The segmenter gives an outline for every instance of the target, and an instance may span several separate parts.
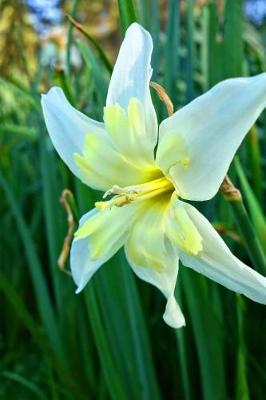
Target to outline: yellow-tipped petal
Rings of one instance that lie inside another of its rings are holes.
[[[133,221],[137,209],[135,205],[131,205],[121,208],[112,208],[111,210],[101,211],[94,209],[82,217],[79,224],[79,227],[75,234],[75,238],[72,244],[71,253],[71,268],[74,280],[78,287],[77,292],[81,291],[99,267],[115,254],[124,243],[127,237],[127,233]]]
[[[103,137],[108,134],[105,131],[104,124],[93,120],[75,109],[67,100],[61,88],[54,87],[49,90],[48,94],[42,95],[42,107],[45,121],[50,138],[57,152],[73,173],[86,184],[99,189],[103,186],[103,182],[101,182],[89,174],[84,174],[84,168],[80,168],[77,164],[74,155],[75,153],[82,154],[85,144],[86,135],[91,131],[91,135]]]
[[[154,168],[154,148],[156,144],[156,140],[151,140],[146,128],[145,117],[143,104],[136,98],[131,98],[127,109],[123,109],[119,104],[110,105],[105,107],[104,112],[104,120],[106,129],[109,134],[114,146],[127,160],[135,165],[137,164],[143,168]]]
[[[185,203],[178,200],[176,194],[174,193],[171,200],[171,206],[168,213],[166,225],[166,233],[169,238],[176,247],[190,254],[197,255],[202,251],[202,238],[195,225],[189,216],[185,207]]]
[[[184,265],[201,273],[229,289],[242,294],[259,303],[266,304],[266,278],[254,270],[250,268],[233,255],[222,239],[205,217],[201,214],[191,205],[184,203],[184,206],[191,220],[196,227],[202,239],[202,250],[197,254],[193,254],[179,250],[179,255],[181,260]]]
[[[103,135],[96,135],[92,133],[88,133],[85,137],[82,152],[73,154],[73,157],[80,176],[84,182],[90,182],[90,186],[97,189],[105,191],[116,184],[122,186],[141,183],[153,178],[158,172],[158,168],[154,167],[144,169],[136,163],[129,163],[127,159],[116,150],[107,136]]]
[[[106,103],[107,107],[118,104],[127,112],[131,99],[134,98],[142,105],[143,115],[141,123],[144,129],[142,130],[143,140],[147,140],[151,145],[152,151],[157,143],[157,138],[158,128],[156,114],[152,102],[149,85],[152,73],[152,69],[150,64],[153,44],[150,34],[137,23],[132,23],[126,32],[125,38],[121,46],[117,60],[115,64],[108,91]],[[138,120],[140,115],[138,111]]]
[[[164,233],[165,219],[169,205],[170,197],[165,195],[155,201],[146,201],[141,210],[141,214],[138,215],[136,222],[130,232],[125,247],[126,255],[130,265],[138,277],[155,286],[162,292],[167,299],[167,303],[164,318],[165,322],[172,327],[178,328],[184,325],[185,321],[182,313],[174,297],[174,292],[178,271],[178,258],[171,245],[167,240]]]
[[[219,83],[206,93],[193,101],[162,122],[160,128],[159,140],[156,161],[163,171],[173,182],[182,198],[190,200],[208,200],[216,194],[227,172],[234,155],[242,141],[261,113],[266,106],[266,72],[253,77],[229,79]],[[180,152],[184,142],[184,156],[189,158],[188,165]]]

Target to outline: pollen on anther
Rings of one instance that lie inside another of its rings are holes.
[[[98,210],[103,211],[105,208],[106,210],[106,202],[102,201],[103,202],[95,202],[95,206]]]

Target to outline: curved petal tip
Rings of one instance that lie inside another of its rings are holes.
[[[184,316],[174,296],[170,296],[168,300],[166,306],[165,312],[163,316],[164,321],[171,327],[176,329],[182,327],[186,325]]]

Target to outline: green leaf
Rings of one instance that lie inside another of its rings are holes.
[[[113,68],[104,51],[100,45],[99,44],[97,40],[93,37],[83,28],[81,24],[80,24],[76,21],[70,16],[69,15],[67,16],[71,23],[84,35],[94,48],[103,64],[111,75]]]
[[[52,345],[57,352],[63,357],[59,332],[52,304],[48,290],[47,283],[43,274],[41,265],[34,246],[30,233],[20,209],[15,197],[9,185],[2,174],[0,172],[0,183],[6,195],[18,230],[23,244],[33,285],[35,292],[36,300],[40,316]]]
[[[17,383],[23,386],[28,389],[28,391],[35,395],[35,399],[45,400],[47,399],[45,394],[41,391],[37,385],[24,377],[16,373],[9,371],[3,371],[0,375],[4,378],[8,379],[15,383]]]
[[[212,302],[208,292],[207,279],[183,266],[180,272],[180,280],[184,289],[185,297],[185,301],[187,305],[192,326],[198,358],[203,396],[204,400],[223,400],[227,398],[227,387],[225,377],[225,365],[223,335],[222,331],[224,328],[215,316],[211,306]],[[190,323],[187,317],[187,321],[186,330],[190,329]]]
[[[88,316],[90,320],[99,356],[110,395],[114,398],[122,398],[127,392],[127,397],[134,399],[159,399],[159,391],[152,358],[148,334],[140,305],[139,297],[132,274],[122,254],[118,254],[106,263],[97,273],[89,283],[85,293]],[[90,191],[77,181],[77,199],[82,212],[91,207],[95,199],[95,192]],[[110,374],[110,364],[112,364],[112,371]]]
[[[243,72],[243,13],[244,5],[243,0],[226,0],[224,20],[225,20],[224,25],[223,63],[224,67],[224,78],[234,77],[241,76]]]
[[[179,68],[180,63],[179,59],[180,39],[180,6],[179,1],[175,0],[168,0],[168,20],[167,27],[165,48],[164,57],[164,86],[166,90],[172,101],[176,104],[176,97],[177,76]]]
[[[185,29],[186,35],[186,47],[185,70],[186,94],[186,102],[190,101],[195,97],[194,90],[194,76],[195,54],[195,46],[194,37],[195,33],[194,18],[193,10],[194,6],[194,0],[187,0],[186,13],[186,31]]]
[[[266,220],[262,209],[246,176],[238,157],[235,157],[234,162],[234,166],[236,170],[241,186],[241,191],[243,192],[244,198],[248,208],[254,228],[259,238],[260,242],[263,247],[266,253],[266,244],[265,240],[266,236]]]
[[[249,400],[250,398],[249,394],[249,390],[247,378],[247,372],[246,353],[244,335],[244,308],[245,304],[243,298],[239,295],[237,295],[237,300],[238,308],[237,306],[238,329],[238,341],[239,343],[237,355],[236,374],[236,389],[235,400]]]
[[[117,0],[118,4],[119,14],[119,19],[121,30],[123,34],[124,35],[127,29],[132,23],[137,21],[137,18],[135,10],[135,6],[133,0]]]

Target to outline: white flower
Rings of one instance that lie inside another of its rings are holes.
[[[45,120],[52,141],[59,154],[74,174],[90,187],[106,192],[104,198],[110,196],[108,200],[97,202],[95,208],[82,217],[71,248],[71,267],[74,279],[78,287],[77,292],[81,291],[96,271],[124,245],[129,264],[140,278],[156,286],[168,298],[163,320],[172,327],[181,327],[186,323],[174,296],[179,260],[185,265],[205,275],[228,288],[244,295],[257,302],[266,303],[266,278],[244,264],[234,256],[206,218],[191,205],[181,200],[208,200],[216,194],[228,169],[237,148],[266,105],[266,73],[250,78],[230,79],[222,82],[162,122],[158,129],[156,115],[151,99],[149,85],[152,72],[150,64],[152,49],[152,41],[149,33],[135,22],[128,29],[112,75],[103,116],[103,123],[92,120],[75,109],[67,101],[61,89],[53,88],[41,99]],[[155,157],[154,150],[158,139],[158,145]]]

